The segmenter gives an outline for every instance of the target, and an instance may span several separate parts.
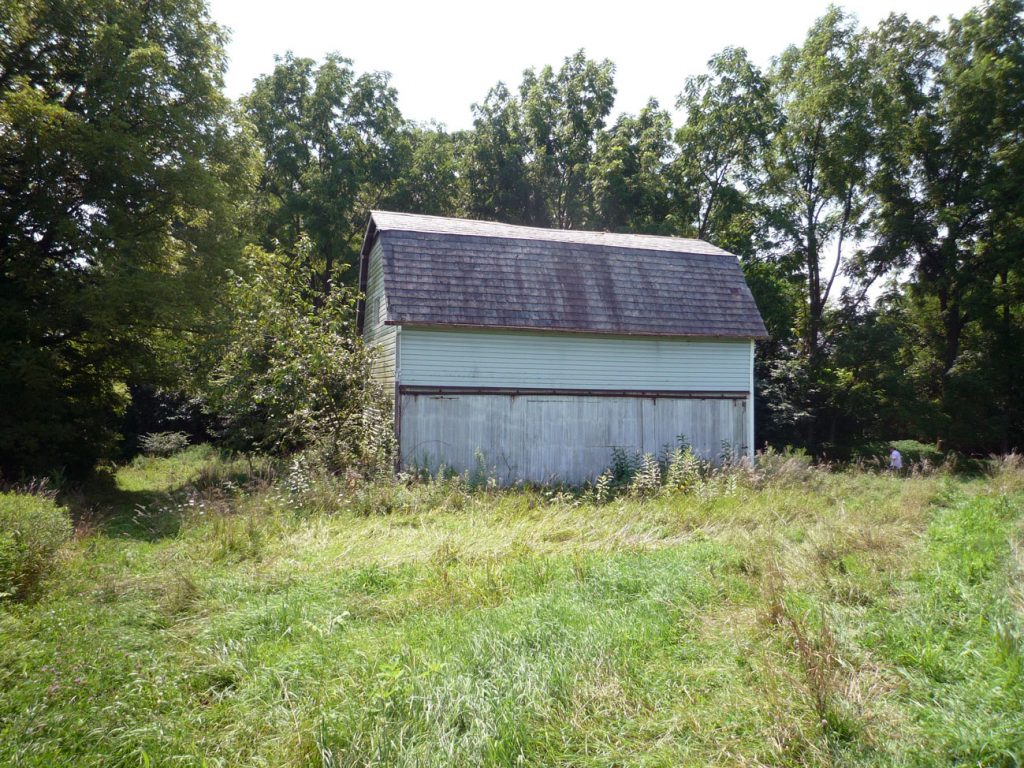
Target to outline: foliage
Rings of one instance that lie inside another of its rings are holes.
[[[538,72],[531,69],[525,71],[520,89],[522,128],[530,157],[529,176],[542,204],[539,214],[543,218],[533,223],[565,229],[577,227],[585,222],[590,195],[587,170],[593,158],[595,143],[614,104],[614,65],[608,59],[598,62],[588,59],[581,49],[566,59],[557,72],[548,65]]]
[[[745,255],[752,252],[752,217],[746,216],[753,204],[751,194],[759,184],[758,172],[762,172],[769,140],[779,119],[777,107],[770,97],[769,82],[762,72],[750,62],[744,49],[728,48],[708,61],[708,73],[688,78],[676,106],[685,112],[685,120],[675,136],[680,149],[674,170],[679,180],[677,194],[687,205],[686,223],[697,238],[715,237],[721,246]]]
[[[408,124],[395,140],[398,157],[396,162],[401,174],[392,185],[380,207],[403,212],[450,216],[463,214],[466,181],[461,155],[466,149],[466,138],[464,134],[450,134],[439,124],[432,123],[424,125]]]
[[[909,467],[915,464],[926,463],[933,467],[941,466],[946,458],[945,454],[933,445],[925,444],[918,441],[905,439],[891,441],[886,443],[874,442],[860,445],[855,447],[854,456],[858,458],[873,459],[881,466],[887,466],[890,451],[895,448],[901,453],[905,466]]]
[[[0,3],[0,327],[0,468],[10,476],[64,469],[71,474],[88,470],[97,458],[112,455],[128,381],[174,378],[182,338],[199,332],[224,273],[238,255],[236,201],[246,193],[249,147],[235,125],[220,86],[224,69],[223,35],[199,0],[136,3],[119,0]]]
[[[50,495],[9,491],[0,493],[0,602],[6,599],[24,600],[35,596],[39,591],[42,582],[54,569],[58,550],[71,536],[71,522],[67,509],[57,505]]]
[[[390,449],[386,437],[390,408],[381,389],[369,376],[372,356],[353,331],[356,292],[341,286],[326,297],[309,292],[305,274],[292,268],[291,257],[250,248],[244,273],[237,274],[228,296],[229,316],[226,333],[219,343],[216,363],[205,386],[206,403],[222,422],[222,443],[239,450],[284,453],[304,448],[325,467],[335,469],[350,466],[377,468],[387,466]],[[313,246],[303,239],[298,245],[300,255]]]
[[[387,72],[359,72],[352,61],[333,53],[318,61],[286,52],[234,108],[222,94],[224,32],[211,21],[203,1],[49,0],[0,4],[0,472],[10,477],[52,473],[76,476],[119,453],[131,456],[140,433],[181,430],[203,440],[211,430],[197,412],[223,413],[229,446],[267,450],[317,445],[329,455],[354,440],[352,410],[337,424],[327,403],[341,391],[361,392],[354,379],[326,387],[335,395],[287,395],[284,381],[302,379],[305,369],[360,370],[362,352],[346,313],[358,280],[356,264],[369,210],[377,207],[545,226],[702,237],[737,254],[771,337],[757,346],[755,431],[772,445],[803,445],[815,455],[844,456],[856,445],[902,436],[973,455],[1009,451],[1024,440],[1024,283],[1020,274],[1022,237],[1024,6],[1023,0],[989,0],[943,26],[895,15],[868,29],[834,6],[763,70],[741,48],[726,47],[680,86],[679,121],[652,99],[636,114],[615,114],[615,65],[577,51],[557,65],[527,69],[518,84],[497,83],[474,108],[471,130],[405,122]],[[272,316],[284,338],[341,344],[332,353],[290,352],[258,325]],[[290,286],[278,298],[244,299],[242,288],[268,269]],[[367,417],[375,456],[385,450],[384,417]],[[249,385],[242,371],[256,372],[268,388]],[[242,328],[256,343],[240,353]],[[314,438],[311,424],[323,416],[325,426]]]
[[[593,199],[592,224],[606,230],[670,235],[678,229],[677,214],[673,201],[670,165],[675,154],[671,136],[672,128],[670,115],[652,98],[638,115],[621,115],[611,128],[598,134],[593,158],[588,171]]]
[[[331,53],[320,63],[288,53],[275,59],[274,71],[257,79],[253,90],[242,102],[263,149],[265,161],[259,185],[266,225],[259,237],[263,248],[289,255],[292,269],[301,273],[314,297],[328,296],[337,282],[352,282],[368,211],[397,176],[401,119],[397,106],[397,95],[385,73],[355,73],[352,61]],[[300,250],[304,237],[309,242]]]
[[[188,443],[203,442],[211,438],[211,426],[209,417],[204,410],[204,404],[200,398],[179,389],[164,389],[150,385],[136,384],[128,387],[130,401],[122,423],[122,454],[126,459],[136,455],[140,449],[142,437],[151,433],[172,432],[184,434]]]
[[[782,118],[772,136],[766,153],[765,202],[773,210],[773,227],[778,233],[782,261],[801,278],[804,297],[797,323],[809,386],[802,398],[811,418],[806,420],[806,441],[814,447],[820,439],[818,432],[825,406],[833,399],[834,377],[825,360],[823,346],[828,340],[827,306],[850,244],[862,236],[867,198],[866,193],[872,136],[867,85],[870,79],[870,66],[865,54],[864,35],[852,19],[834,6],[812,26],[803,45],[787,49],[776,61],[770,74],[772,97]]]
[[[469,138],[464,169],[467,181],[467,211],[471,216],[517,224],[533,223],[541,216],[536,209],[539,204],[531,189],[527,173],[527,161],[528,147],[521,123],[521,110],[519,102],[504,83],[500,83],[491,88],[483,102],[473,105],[474,127]]]
[[[704,462],[692,450],[690,446],[677,448],[668,456],[665,477],[665,483],[667,490],[678,492],[686,492],[694,489],[699,481],[704,469]]]
[[[155,432],[142,435],[139,440],[140,447],[145,454],[157,456],[169,456],[182,450],[189,444],[188,436],[182,432]]]
[[[1017,0],[995,0],[954,19],[947,34],[940,33],[931,25],[894,17],[882,24],[873,36],[874,56],[881,86],[877,108],[880,132],[879,165],[872,182],[879,199],[874,227],[880,242],[864,259],[864,270],[911,269],[914,275],[906,299],[931,371],[917,391],[923,401],[936,405],[945,418],[936,436],[969,449],[1000,439],[1004,448],[1021,429],[1018,346],[1022,337],[1019,244],[1024,241],[1018,195],[1024,166],[1019,131],[1024,115],[1020,91],[1024,73],[1024,5]]]

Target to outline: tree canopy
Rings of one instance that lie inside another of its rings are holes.
[[[270,450],[309,438],[293,425],[340,402],[368,402],[354,387],[366,358],[351,332],[359,246],[371,207],[544,226],[701,237],[738,254],[771,334],[757,362],[757,430],[763,439],[841,458],[871,441],[912,438],[967,452],[1004,451],[1024,445],[1024,287],[1024,0],[990,0],[945,24],[893,15],[869,29],[838,7],[829,7],[802,40],[760,68],[741,48],[729,47],[709,59],[706,71],[681,80],[676,116],[652,99],[636,114],[615,114],[615,65],[577,50],[560,63],[524,70],[520,83],[496,83],[473,107],[473,127],[459,131],[405,120],[388,73],[363,71],[339,53],[315,60],[285,51],[236,105],[223,95],[224,35],[202,1],[129,3],[122,0],[0,0],[0,467],[5,475],[84,470],[117,453],[125,408],[141,407],[140,387],[184,394],[205,405],[213,435]],[[318,391],[284,391],[303,379],[300,370]],[[333,344],[337,355],[322,357],[313,347]],[[293,343],[298,332],[317,342]]]
[[[251,144],[233,121],[231,106],[222,93],[223,35],[199,0],[157,0],[143,4],[118,0],[76,0],[24,3],[6,0],[0,6],[0,363],[0,467],[38,471],[86,468],[112,448],[129,381],[142,378],[172,385],[181,340],[200,329],[243,237],[238,203],[249,197]]]

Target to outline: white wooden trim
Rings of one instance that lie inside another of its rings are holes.
[[[753,464],[755,453],[754,414],[754,373],[755,351],[755,343],[752,339],[750,342],[750,368],[749,387],[747,415],[748,419],[747,431],[748,445],[748,457]]]

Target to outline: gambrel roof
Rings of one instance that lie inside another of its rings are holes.
[[[697,239],[536,228],[462,219],[376,211],[371,214],[363,250],[360,280],[365,291],[367,257],[378,239],[382,250],[387,324],[517,329],[629,335],[764,339],[768,335],[735,255]]]

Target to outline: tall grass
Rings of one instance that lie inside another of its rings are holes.
[[[93,529],[67,546],[58,572],[36,604],[0,607],[0,763],[22,765],[364,766],[369,765],[1012,765],[1023,757],[1020,559],[1024,470],[1008,459],[986,477],[830,471],[797,454],[763,456],[756,466],[707,467],[681,451],[636,462],[636,471],[586,489],[496,488],[485,476],[365,482],[356,476],[324,476],[300,462],[273,468],[194,447],[169,458],[142,459],[118,471],[105,495],[85,500],[101,509]]]

